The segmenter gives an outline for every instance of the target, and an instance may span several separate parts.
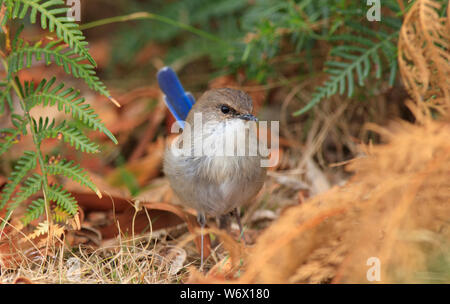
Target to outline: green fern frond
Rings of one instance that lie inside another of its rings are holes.
[[[13,202],[9,204],[7,209],[7,213],[5,218],[8,219],[14,210],[23,202],[41,189],[43,178],[40,174],[35,173],[26,179],[16,196],[12,200]]]
[[[2,142],[0,142],[0,156],[5,152],[15,143],[19,142],[21,135],[26,135],[27,133],[26,127],[28,123],[25,118],[17,114],[12,114],[12,123],[15,128],[10,128],[0,129],[0,138],[4,137],[6,139]]]
[[[31,11],[30,18],[31,23],[36,23],[37,16],[37,12],[39,12],[41,16],[40,21],[42,29],[47,29],[51,32],[56,32],[56,35],[65,42],[78,54],[88,59],[92,65],[96,66],[95,60],[91,56],[87,48],[87,43],[82,33],[79,29],[79,25],[71,21],[67,16],[67,12],[69,9],[62,0],[52,0],[48,1],[42,0],[15,0],[13,9],[12,18],[18,18],[23,19],[29,10]]]
[[[25,226],[27,225],[32,221],[38,218],[44,213],[45,209],[45,202],[43,198],[39,198],[31,202],[27,209],[25,214],[21,220],[22,222]]]
[[[71,113],[72,117],[81,121],[92,129],[100,131],[109,137],[113,142],[117,144],[117,140],[114,136],[105,126],[94,112],[94,111],[89,104],[84,103],[85,99],[80,96],[80,92],[72,88],[66,89],[65,90],[63,82],[53,87],[53,85],[57,79],[53,77],[50,81],[42,80],[38,86],[34,90],[34,84],[26,82],[24,89],[16,78],[16,82],[21,90],[28,110],[36,105],[40,104],[44,106],[53,106],[56,104],[59,111],[65,111],[65,113]]]
[[[38,139],[38,142],[41,143],[43,139],[48,138],[53,138],[51,137],[43,136],[45,135],[40,133],[44,133],[47,129],[53,129],[55,124],[55,120],[54,118],[50,124],[49,125],[49,121],[50,121],[48,117],[45,118],[45,120],[41,117],[39,117],[39,122],[38,124],[34,118],[32,118],[33,126],[34,131]]]
[[[82,78],[90,88],[109,98],[110,98],[110,94],[103,83],[96,74],[94,66],[84,61],[88,58],[82,56],[78,56],[76,52],[68,48],[67,45],[60,40],[50,42],[43,46],[42,45],[42,41],[39,41],[33,45],[30,45],[21,39],[18,39],[15,46],[7,58],[8,66],[8,70],[10,74],[16,73],[22,69],[31,67],[34,57],[36,61],[44,60],[45,64],[49,65],[53,62],[62,67],[67,74],[71,74],[76,78]]]
[[[6,139],[2,142],[0,142],[0,155],[8,151],[11,146],[15,143],[19,142],[21,135],[27,135],[27,127],[28,121],[23,117],[17,114],[11,114],[11,120],[13,125],[15,129],[10,128],[0,129],[0,138],[4,137]]]
[[[0,82],[0,114],[1,116],[4,112],[5,108],[5,101],[8,105],[11,112],[14,110],[12,101],[11,92],[12,86],[11,82]]]
[[[87,172],[85,171],[77,164],[74,165],[73,161],[62,160],[60,161],[54,162],[46,165],[47,173],[54,175],[62,175],[90,188],[93,191],[101,198],[102,197],[100,192],[96,185],[92,182],[88,176]]]
[[[4,153],[9,150],[9,149],[13,144],[17,142],[20,137],[21,132],[17,129],[7,128],[0,130],[0,138],[2,137],[6,138],[4,142],[0,142],[0,156]]]
[[[47,174],[61,174],[93,190],[101,198],[101,193],[89,177],[86,171],[72,161],[54,161],[45,163],[41,147],[42,142],[48,138],[57,138],[63,140],[82,152],[94,153],[99,151],[99,146],[91,141],[78,127],[71,127],[64,121],[58,125],[47,118],[34,119],[29,112],[35,105],[56,106],[59,111],[69,114],[82,125],[94,130],[102,132],[117,144],[116,138],[105,126],[77,89],[65,87],[64,83],[56,84],[56,77],[48,81],[44,79],[35,87],[34,82],[21,82],[17,74],[23,69],[31,67],[34,61],[44,61],[47,66],[53,63],[63,68],[66,73],[84,80],[90,88],[107,97],[117,105],[119,105],[110,95],[106,87],[96,74],[96,63],[89,53],[85,39],[78,25],[67,16],[69,9],[63,0],[0,0],[0,6],[5,9],[2,13],[1,25],[6,26],[7,42],[12,41],[6,53],[5,64],[6,78],[0,82],[0,114],[4,114],[8,105],[13,127],[0,130],[0,155],[9,150],[13,144],[19,141],[22,135],[26,135],[29,124],[36,152],[26,151],[14,167],[8,183],[2,188],[0,195],[0,210],[7,206],[7,220],[16,208],[41,190],[44,196],[31,202],[22,220],[25,225],[38,218],[50,207],[54,207],[48,215],[58,221],[65,221],[78,212],[78,205],[74,197],[61,186],[49,185],[47,181]],[[32,45],[20,38],[23,24],[10,31],[11,19],[26,19],[34,25],[39,17],[40,28],[56,33],[57,39],[49,42],[41,40]],[[24,114],[22,116],[14,113],[12,94],[13,90],[21,100],[19,104]],[[39,159],[41,174],[35,173],[27,178],[36,167]],[[15,36],[8,37],[13,31]]]
[[[375,68],[375,75],[377,78],[381,77],[382,67],[382,63],[380,57],[380,52],[384,53],[391,68],[391,73],[395,73],[396,69],[396,61],[394,56],[396,47],[391,41],[398,36],[399,28],[388,34],[382,31],[375,31],[354,23],[349,23],[350,26],[360,33],[364,34],[364,37],[347,34],[334,36],[331,40],[346,42],[347,44],[334,47],[329,54],[336,58],[340,58],[339,62],[335,60],[325,62],[326,69],[326,73],[330,75],[329,79],[321,86],[316,89],[307,105],[294,113],[295,116],[305,113],[322,100],[328,98],[337,93],[341,95],[347,91],[347,96],[352,97],[354,90],[356,77],[358,86],[364,86],[364,81],[369,75],[373,65]],[[372,38],[377,41],[374,41],[366,37]],[[350,46],[348,43],[354,43]]]
[[[16,196],[12,199],[13,203],[8,206],[8,209],[14,209],[22,202],[40,190],[42,185],[43,179],[42,175],[35,173],[34,174],[26,179],[20,189]]]
[[[11,174],[9,178],[9,182],[5,185],[1,193],[0,208],[1,210],[9,200],[14,191],[17,186],[26,175],[31,170],[35,168],[37,163],[36,158],[36,153],[32,151],[25,151],[23,156],[19,159],[17,163],[14,167],[14,171]]]
[[[61,186],[54,185],[48,188],[48,200],[53,201],[65,211],[71,215],[75,215],[78,211],[78,206],[77,202],[74,197]]]
[[[15,127],[20,130],[25,136],[27,133],[26,127],[28,123],[25,117],[17,114],[12,114],[11,117],[11,121],[14,127]]]
[[[99,153],[99,146],[93,142],[78,129],[75,127],[69,127],[64,120],[60,125],[54,127],[55,121],[54,119],[49,125],[49,120],[47,116],[44,122],[41,116],[39,120],[39,126],[36,125],[35,132],[39,142],[42,142],[46,138],[59,138],[68,143],[76,149],[88,153]]]

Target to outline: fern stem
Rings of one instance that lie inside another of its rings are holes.
[[[124,22],[132,20],[137,20],[148,19],[155,20],[177,27],[184,29],[188,31],[206,39],[214,41],[230,47],[227,43],[216,36],[202,30],[196,28],[192,26],[179,22],[164,16],[154,14],[147,12],[137,12],[131,14],[106,18],[94,21],[80,25],[78,29],[83,30],[89,29],[100,26],[118,22]]]
[[[40,142],[38,137],[34,129],[33,125],[33,121],[29,112],[26,106],[21,92],[15,81],[11,80],[12,85],[18,97],[21,107],[25,114],[27,120],[30,127],[30,131],[32,135],[33,141],[36,147],[38,158],[39,163],[42,174],[43,179],[42,188],[43,196],[45,204],[45,210],[47,219],[50,224],[52,220],[50,215],[49,204],[47,199],[48,195],[48,185],[47,170],[45,164],[43,155],[40,146]],[[8,73],[8,65],[6,60],[3,58],[1,59],[5,69],[7,75]]]

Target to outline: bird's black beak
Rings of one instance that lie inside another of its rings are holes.
[[[258,120],[254,115],[250,114],[240,114],[237,116],[241,119],[248,121],[258,121]]]

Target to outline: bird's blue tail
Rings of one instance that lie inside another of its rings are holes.
[[[164,98],[167,106],[172,114],[175,118],[180,124],[183,129],[184,127],[184,122],[190,110],[195,102],[194,98],[189,92],[185,92],[175,72],[169,67],[164,67],[158,71],[157,76],[159,86],[165,95]]]

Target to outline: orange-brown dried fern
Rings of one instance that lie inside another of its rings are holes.
[[[239,281],[243,283],[369,283],[367,275],[369,268],[367,261],[374,256],[380,260],[380,282],[387,283],[450,282],[450,262],[448,258],[450,230],[449,222],[450,214],[450,123],[438,122],[429,118],[421,125],[402,122],[393,124],[391,129],[371,127],[383,135],[388,144],[369,147],[367,156],[353,160],[346,168],[356,173],[344,187],[335,187],[330,190],[286,211],[273,225],[262,234],[246,259],[246,269]]]
[[[443,112],[448,110],[450,106],[450,8],[448,5],[447,14],[443,17],[439,16],[439,12],[443,6],[438,2],[433,0],[417,0],[406,15],[400,33],[398,49],[398,58],[401,75],[405,85],[411,96],[420,106],[425,105],[434,108]]]

